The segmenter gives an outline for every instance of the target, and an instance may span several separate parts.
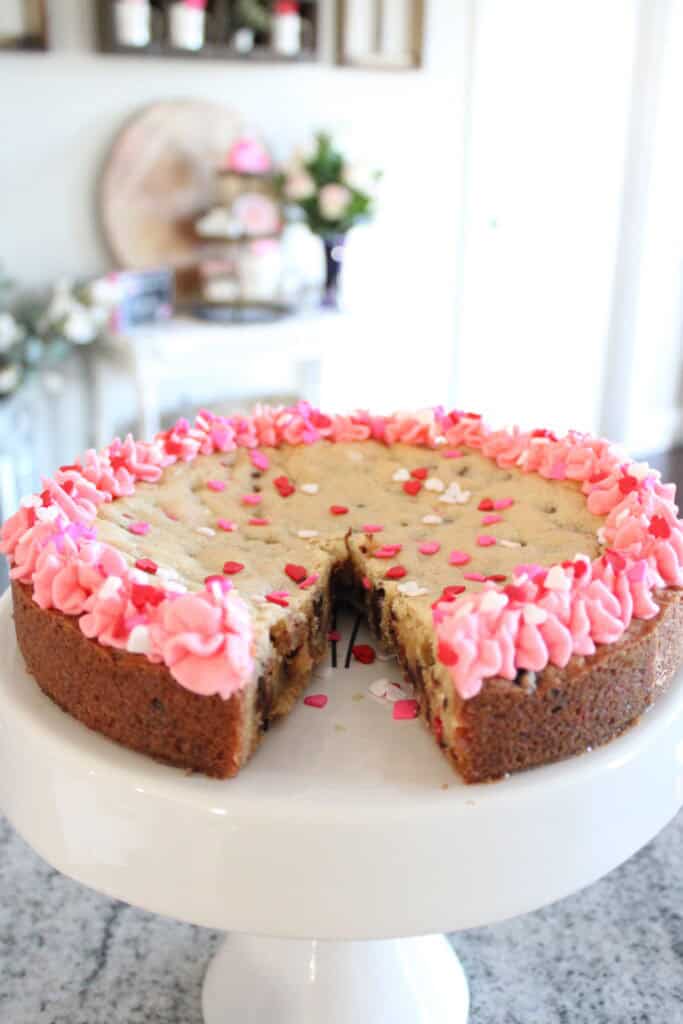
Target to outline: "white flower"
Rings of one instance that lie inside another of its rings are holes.
[[[92,317],[86,307],[74,303],[62,326],[62,332],[65,338],[74,344],[88,344],[95,340],[97,329]]]
[[[125,289],[114,273],[94,280],[88,286],[88,295],[89,299],[94,305],[108,309],[112,308],[120,302],[125,296]]]
[[[3,312],[0,316],[0,354],[6,352],[24,337],[24,330],[17,322],[11,314]]]
[[[318,203],[320,214],[324,219],[332,222],[340,220],[346,211],[351,197],[349,190],[346,186],[334,183],[323,186],[320,191],[318,199]]]
[[[295,202],[307,199],[311,197],[315,194],[315,182],[309,173],[304,170],[296,170],[289,174],[285,182],[284,190],[286,197],[290,200]]]
[[[342,178],[345,184],[357,191],[367,193],[372,193],[375,183],[376,176],[374,172],[368,165],[361,163],[345,164],[342,173]]]

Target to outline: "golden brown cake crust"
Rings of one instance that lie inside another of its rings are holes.
[[[533,673],[520,673],[519,683],[491,678],[476,698],[459,702],[456,711],[460,724],[451,757],[466,783],[485,781],[540,764],[556,761],[609,741],[634,723],[664,690],[683,659],[683,590],[670,590],[656,595],[662,611],[654,620],[634,620],[622,638],[587,658],[574,657],[566,669],[547,668],[533,679]],[[251,734],[246,711],[246,690],[225,701],[219,697],[198,696],[177,684],[166,667],[149,663],[144,657],[105,647],[83,636],[76,619],[53,610],[41,610],[32,600],[30,586],[15,582],[12,587],[17,638],[28,668],[46,694],[82,723],[127,747],[179,767],[217,777],[234,776],[258,742],[258,733]],[[420,688],[419,670],[406,662],[404,666]],[[304,677],[295,679],[293,690],[300,691]],[[430,717],[426,701],[421,699],[423,713]],[[302,659],[301,648],[297,648],[295,661]],[[312,659],[321,657],[317,648]],[[311,663],[307,655],[305,672]]]

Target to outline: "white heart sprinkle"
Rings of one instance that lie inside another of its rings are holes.
[[[211,537],[215,536],[216,531],[209,527],[201,526],[196,529],[196,532],[207,537]]]
[[[561,566],[555,564],[547,573],[544,582],[545,589],[562,591],[571,589],[571,581],[569,577]]]
[[[316,537],[319,535],[318,531],[310,529],[302,529],[297,532],[297,536],[303,539],[311,539]]]
[[[415,580],[409,580],[399,583],[397,589],[403,596],[414,597],[422,596],[428,593],[428,589],[419,585]]]
[[[54,522],[59,517],[61,510],[59,506],[55,505],[51,505],[46,507],[36,507],[36,515],[39,521],[44,522]]]
[[[97,592],[98,598],[104,599],[108,599],[116,595],[121,587],[122,583],[121,577],[113,576],[108,576]]]
[[[140,624],[133,627],[130,633],[127,641],[126,648],[130,653],[147,654],[151,648],[150,631],[147,626]]]
[[[465,490],[461,490],[457,482],[452,482],[438,500],[443,503],[450,504],[465,504],[470,500],[471,492]]]
[[[547,618],[547,612],[544,610],[532,604],[526,604],[523,608],[522,613],[525,623],[532,625],[539,625],[545,622]]]
[[[479,609],[484,612],[499,612],[507,605],[508,599],[506,595],[502,593],[492,590],[485,592],[479,603]]]
[[[521,543],[515,541],[503,539],[498,539],[498,544],[503,547],[510,548],[520,548],[522,547]]]
[[[319,489],[319,485],[316,483],[303,483],[299,489],[304,493],[310,495],[314,495],[318,493]]]
[[[439,525],[443,523],[443,519],[441,516],[434,514],[428,514],[422,517],[422,523],[429,525]]]
[[[445,491],[445,484],[439,477],[429,477],[425,482],[425,488],[426,490],[439,493]]]
[[[410,474],[408,470],[404,468],[399,468],[393,473],[392,480],[396,482],[402,482],[406,481],[410,479]]]
[[[390,684],[389,680],[385,678],[381,678],[374,681],[369,685],[368,690],[374,697],[383,700],[386,696],[387,690]]]

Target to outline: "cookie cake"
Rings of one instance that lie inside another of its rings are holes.
[[[46,694],[85,725],[134,750],[180,767],[218,777],[233,776],[246,764],[272,722],[292,708],[327,651],[334,602],[342,593],[361,603],[380,644],[395,653],[415,689],[414,709],[465,782],[479,782],[573,755],[615,737],[636,721],[668,683],[683,659],[683,523],[677,517],[675,489],[646,464],[631,462],[611,443],[574,431],[560,438],[548,430],[489,429],[478,415],[437,409],[417,414],[328,416],[301,402],[292,408],[257,407],[252,416],[219,417],[202,411],[193,425],[183,419],[148,443],[126,438],[63,467],[3,525],[1,548],[10,560],[16,633],[27,667]]]

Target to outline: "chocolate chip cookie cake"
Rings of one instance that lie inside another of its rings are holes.
[[[218,777],[234,776],[253,754],[270,723],[291,709],[326,652],[335,594],[354,592],[380,644],[395,653],[416,691],[416,710],[465,782],[483,781],[582,752],[623,732],[663,691],[683,658],[683,524],[677,517],[674,489],[646,464],[631,462],[610,443],[574,431],[560,438],[548,430],[490,430],[476,414],[433,410],[418,414],[327,416],[302,403],[292,408],[257,408],[253,415],[222,418],[203,411],[193,425],[182,420],[147,444],[126,438],[63,467],[3,525],[2,550],[10,559],[16,634],[28,668],[45,693],[73,717],[121,744],[182,768]]]

